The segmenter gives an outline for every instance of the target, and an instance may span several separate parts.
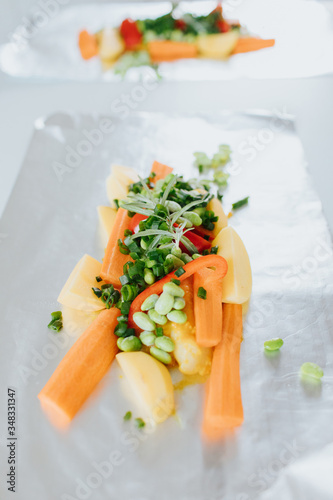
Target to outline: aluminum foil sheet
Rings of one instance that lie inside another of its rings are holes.
[[[333,418],[333,265],[331,240],[319,201],[307,172],[304,154],[291,117],[257,112],[242,114],[228,112],[214,117],[132,113],[126,118],[115,116],[83,116],[75,114],[56,114],[36,122],[35,131],[17,182],[0,224],[1,301],[0,306],[1,339],[0,362],[2,410],[0,414],[1,444],[1,471],[7,472],[7,387],[15,387],[17,410],[17,490],[15,495],[8,491],[4,472],[1,476],[0,499],[35,500],[67,500],[80,499],[105,500],[280,500],[330,500],[333,496],[332,465]],[[170,418],[154,430],[147,428],[140,432],[122,417],[133,405],[124,392],[116,362],[66,432],[61,433],[51,425],[41,409],[37,395],[89,320],[78,313],[65,318],[65,328],[60,334],[47,330],[51,312],[59,309],[56,299],[71,270],[85,252],[100,260],[104,254],[98,233],[97,205],[107,204],[105,185],[111,162],[132,166],[146,174],[154,159],[172,166],[187,177],[197,175],[192,165],[194,151],[214,153],[220,143],[231,144],[234,158],[229,166],[230,186],[223,197],[226,210],[239,199],[250,195],[249,205],[234,214],[229,221],[246,243],[253,269],[253,294],[244,319],[244,339],[241,350],[241,378],[245,423],[232,437],[216,445],[206,444],[201,437],[203,385],[190,386],[177,393],[177,418]],[[307,361],[318,363],[324,371],[322,382],[314,385],[303,383],[299,376],[300,365]],[[264,340],[283,337],[284,345],[277,357],[268,357],[263,351]]]
[[[223,5],[225,16],[229,19],[238,19],[252,34],[266,38],[276,38],[276,47],[250,53],[237,55],[224,62],[209,60],[184,60],[160,65],[160,73],[164,80],[186,81],[225,80],[245,77],[250,78],[290,78],[307,77],[332,73],[333,69],[333,31],[332,12],[324,4],[314,0],[224,0]],[[125,17],[140,19],[159,16],[170,11],[171,2],[125,3],[100,3],[69,6],[67,0],[53,0],[38,3],[30,17],[24,17],[21,23],[9,36],[9,40],[0,50],[0,66],[3,71],[15,76],[78,80],[99,80],[110,81],[121,79],[111,70],[103,73],[99,59],[95,58],[88,61],[82,60],[77,44],[78,34],[83,28],[95,32],[106,26],[118,26]],[[190,1],[179,3],[178,12],[191,12],[195,14],[205,14],[217,6],[215,1]],[[128,72],[127,79],[134,81],[141,78],[143,71],[136,67]]]

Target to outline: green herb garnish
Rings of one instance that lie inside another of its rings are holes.
[[[62,312],[61,311],[51,312],[51,318],[52,318],[49,324],[48,323],[48,328],[51,330],[58,332],[63,328],[62,316]]]
[[[207,296],[207,292],[204,287],[199,287],[197,294],[198,297],[202,299],[206,300]]]
[[[163,336],[164,335],[163,330],[163,328],[161,327],[157,327],[156,330],[156,336],[159,337]]]
[[[181,281],[177,279],[173,278],[170,280],[175,284],[179,286],[181,283]]]
[[[181,276],[185,273],[185,269],[184,271],[183,267],[178,268],[175,272],[175,276],[179,277]]]
[[[104,284],[100,288],[96,287],[92,287],[92,290],[96,297],[100,298],[105,305],[106,308],[108,309],[114,305],[118,302],[120,298],[120,294],[118,290],[114,289],[113,285],[111,284]]]
[[[232,210],[235,210],[243,206],[248,204],[249,196],[236,202],[232,204]]]
[[[131,419],[132,417],[132,413],[131,411],[127,411],[123,418],[125,422],[126,421],[127,421]]]
[[[135,421],[137,428],[141,429],[142,428],[145,426],[145,423],[142,418],[136,418]]]
[[[206,173],[212,170],[214,171],[213,176],[213,181],[218,188],[217,196],[221,202],[222,196],[221,191],[227,187],[229,176],[230,175],[223,170],[226,164],[230,162],[231,158],[231,148],[227,145],[223,144],[218,147],[218,152],[213,155],[210,159],[207,154],[202,152],[198,152],[194,153],[195,160],[194,164],[198,169],[200,174]]]

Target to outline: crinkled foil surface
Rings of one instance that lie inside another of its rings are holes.
[[[20,174],[0,225],[1,300],[0,305],[1,339],[0,362],[2,405],[6,404],[7,387],[15,387],[17,399],[17,493],[9,493],[2,474],[0,497],[22,500],[68,500],[88,498],[94,500],[253,500],[262,499],[307,500],[332,498],[332,480],[328,465],[331,459],[324,460],[328,474],[314,477],[295,465],[333,441],[332,335],[333,329],[333,268],[331,240],[319,201],[307,172],[303,150],[291,118],[256,112],[246,114],[227,113],[208,118],[157,114],[132,114],[126,118],[58,114],[37,121],[34,134]],[[66,432],[56,430],[42,412],[37,395],[84,327],[79,317],[70,320],[77,328],[54,333],[47,329],[51,311],[58,310],[57,296],[74,265],[85,252],[101,260],[103,248],[98,237],[97,205],[107,204],[105,185],[111,162],[132,166],[146,174],[154,159],[172,166],[187,177],[197,175],[192,166],[193,151],[214,153],[220,143],[230,144],[234,153],[230,171],[230,185],[224,197],[226,211],[232,202],[249,195],[249,205],[235,213],[230,222],[246,243],[253,269],[253,293],[244,321],[244,339],[241,350],[241,378],[245,423],[232,437],[216,445],[209,445],[202,440],[200,432],[204,386],[190,386],[177,393],[177,418],[170,418],[153,432],[149,429],[138,431],[129,423],[123,423],[123,414],[132,407],[123,390],[118,367],[114,365]],[[318,363],[325,373],[321,384],[304,384],[299,378],[299,368],[306,360]],[[277,357],[267,357],[263,351],[263,342],[274,337],[283,337],[284,345]],[[0,413],[2,471],[7,469],[5,447],[6,411]],[[297,469],[282,488],[275,489],[281,478],[292,467]],[[320,477],[321,495],[315,488]]]
[[[297,78],[333,73],[333,26],[332,15],[322,2],[311,0],[224,0],[223,5],[224,13],[227,19],[238,19],[252,35],[276,39],[275,47],[250,53],[235,55],[227,61],[201,60],[184,60],[160,65],[160,73],[164,80],[184,81],[226,80],[245,77],[252,78]],[[3,71],[15,76],[79,80],[99,80],[110,81],[120,79],[119,75],[115,76],[112,70],[103,73],[98,57],[87,61],[82,60],[77,44],[78,34],[84,28],[94,33],[106,26],[118,26],[127,16],[136,19],[154,18],[170,12],[171,2],[98,3],[67,6],[67,1],[52,2],[49,9],[36,6],[30,17],[24,18],[11,35],[9,41],[0,48],[0,66]],[[191,12],[199,15],[206,14],[216,7],[216,1],[188,1],[179,3],[178,12]],[[127,80],[139,80],[143,72],[137,68],[128,71]]]

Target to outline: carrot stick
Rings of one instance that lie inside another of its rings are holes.
[[[116,286],[120,286],[119,277],[123,275],[123,268],[124,264],[132,259],[127,255],[121,253],[118,246],[118,241],[119,239],[123,240],[124,236],[124,231],[129,228],[129,226],[131,219],[128,215],[127,209],[119,208],[117,214],[112,231],[111,232],[103,261],[100,275],[105,281],[111,283]]]
[[[86,60],[90,59],[98,54],[98,46],[97,41],[94,35],[89,34],[86,30],[84,30],[79,33],[79,39],[78,43],[82,58]]]
[[[239,362],[240,348],[242,337],[242,306],[237,304],[223,304],[223,317],[222,340],[214,350],[211,374],[206,386],[206,396],[204,408],[203,431],[206,436],[212,439],[218,439],[235,427],[241,425],[244,419],[241,395]]]
[[[168,40],[155,40],[153,41],[149,41],[147,45],[150,56],[152,62],[155,63],[167,61],[171,61],[184,58],[195,58],[198,54],[198,50],[196,44],[192,43],[184,42],[179,42]]]
[[[116,308],[103,310],[75,343],[62,360],[51,377],[38,395],[42,405],[56,425],[63,426],[69,423],[106,373],[118,351],[117,344],[117,338],[113,333],[120,311]]]
[[[235,47],[233,50],[232,54],[244,53],[259,50],[265,48],[271,47],[275,45],[275,39],[270,39],[264,40],[259,38],[249,37],[244,38],[239,38]]]
[[[155,173],[154,182],[165,178],[168,174],[172,173],[173,169],[170,167],[156,161],[154,161],[151,171],[151,173]]]
[[[215,272],[207,268],[203,268],[194,274],[194,308],[196,331],[196,340],[198,345],[204,347],[210,347],[215,346],[221,341],[222,331],[222,283],[221,279],[216,280],[215,276]],[[200,287],[204,288],[206,292],[206,299],[200,298],[198,292]]]
[[[211,254],[206,256],[202,256],[194,260],[183,266],[184,273],[179,276],[175,274],[178,271],[173,271],[140,293],[132,302],[129,314],[129,325],[135,329],[136,326],[133,320],[133,313],[141,311],[141,306],[147,297],[153,294],[158,294],[162,293],[164,284],[169,282],[173,279],[181,280],[181,282],[188,278],[201,269],[207,267],[215,267],[214,276],[215,280],[221,280],[226,275],[228,267],[225,259],[218,255]]]

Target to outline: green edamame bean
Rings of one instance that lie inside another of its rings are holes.
[[[144,271],[144,280],[148,285],[152,285],[155,281],[156,278],[155,277],[153,273],[150,269],[145,268]]]
[[[321,367],[318,365],[312,362],[306,362],[302,364],[300,371],[301,375],[307,378],[310,377],[320,380],[323,377],[324,373]],[[156,345],[156,340],[155,343]]]
[[[185,306],[186,305],[185,300],[181,297],[177,297],[174,302],[173,308],[176,310],[182,310]]]
[[[136,325],[143,330],[150,331],[154,331],[156,327],[155,323],[148,317],[148,315],[143,312],[137,312],[133,314],[133,319]]]
[[[156,336],[155,334],[149,331],[143,331],[142,333],[141,331],[140,338],[141,342],[146,346],[153,346],[155,342]]]
[[[194,253],[193,255],[192,253],[192,258],[193,260],[198,258],[202,256],[201,255],[196,253]]]
[[[154,308],[157,301],[159,297],[157,294],[153,294],[146,298],[141,307],[142,312],[143,311],[147,311]]]
[[[171,310],[167,315],[168,320],[172,322],[180,324],[184,324],[187,320],[187,314],[180,310]]]
[[[155,342],[155,346],[158,348],[163,350],[164,351],[169,353],[173,351],[175,347],[175,345],[172,339],[166,336],[162,336],[160,337],[156,337]]]
[[[141,238],[140,245],[143,250],[146,250],[148,248],[149,244]]]
[[[174,268],[177,269],[180,267],[184,266],[185,263],[180,259],[177,257],[171,254],[168,254],[166,258],[166,261],[172,261]]]
[[[166,292],[175,297],[183,297],[185,293],[183,289],[179,286],[172,282],[167,282],[169,283],[164,284],[163,288],[163,292]]]
[[[147,260],[145,264],[146,266],[146,268],[152,268],[158,263],[156,262],[158,261],[154,260],[148,259],[150,260]]]
[[[179,217],[176,222],[180,225],[181,224],[185,223],[185,227],[188,228],[194,227],[193,226],[192,222],[188,219],[184,217]]]
[[[148,312],[148,314],[151,320],[160,325],[164,325],[167,323],[167,319],[165,315],[162,315],[158,313],[155,309],[150,309]]]
[[[193,260],[192,257],[187,254],[183,253],[182,252],[181,259],[182,260],[186,263],[184,264],[191,262]]]
[[[202,224],[202,220],[198,213],[197,213],[193,211],[188,211],[182,214],[185,219],[187,219],[195,226],[199,226]]]
[[[205,213],[206,209],[207,208],[201,207],[193,209],[193,212],[197,213],[201,218]]]
[[[128,337],[122,338],[122,341],[119,346],[117,340],[117,344],[121,351],[127,352],[140,351],[142,347],[142,345],[141,341],[138,337],[134,336],[130,336]]]
[[[182,253],[181,249],[177,246],[174,246],[171,250],[171,254],[179,258],[181,257]]]
[[[119,337],[117,341],[117,347],[121,350],[122,350],[121,347],[122,342],[124,339],[124,337]]]
[[[165,315],[169,313],[172,310],[174,302],[174,297],[168,293],[163,291],[163,292],[158,299],[155,305],[155,311],[161,315]]]
[[[264,342],[264,348],[268,351],[275,351],[280,349],[283,345],[283,340],[279,338],[275,338]]]
[[[161,362],[165,364],[170,364],[172,360],[170,354],[154,346],[150,348],[150,354],[155,358]]]
[[[168,208],[171,213],[181,210],[181,206],[178,203],[171,200],[167,200],[165,204],[167,208]]]

